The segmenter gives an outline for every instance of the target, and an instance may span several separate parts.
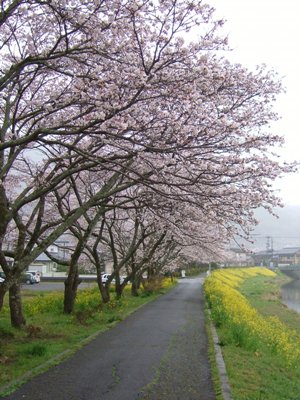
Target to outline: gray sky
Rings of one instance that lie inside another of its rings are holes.
[[[230,47],[234,50],[226,56],[232,60],[250,68],[265,62],[269,69],[274,69],[282,78],[283,84],[286,89],[286,93],[279,96],[276,105],[276,109],[282,119],[272,125],[272,130],[285,136],[286,145],[279,152],[282,158],[287,161],[300,161],[300,136],[299,132],[300,100],[300,0],[294,0],[239,0],[207,0],[208,3],[216,8],[215,15],[219,18],[223,18],[227,21],[223,32],[228,34]],[[286,177],[275,183],[274,188],[280,189],[280,196],[286,204],[295,204],[300,205],[300,172]]]

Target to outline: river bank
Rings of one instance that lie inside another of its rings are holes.
[[[285,275],[279,274],[275,276],[256,276],[245,279],[243,283],[238,284],[230,290],[230,277],[223,280],[223,286],[229,285],[228,296],[235,292],[238,299],[233,298],[233,304],[229,307],[231,315],[235,312],[234,308],[238,306],[244,301],[250,306],[249,317],[254,320],[249,322],[248,326],[236,323],[233,330],[229,318],[219,319],[217,323],[217,330],[222,351],[226,366],[229,382],[234,400],[295,400],[299,398],[300,386],[300,364],[297,357],[289,363],[289,357],[285,357],[284,352],[285,347],[294,338],[296,344],[300,339],[300,314],[288,309],[281,301],[281,286],[289,280]],[[223,303],[230,302],[229,297],[216,300],[215,306],[220,309]],[[255,325],[255,314],[262,327]],[[245,308],[240,315],[244,316],[248,312]],[[254,332],[251,331],[253,325]]]
[[[296,330],[300,335],[300,314],[293,309],[292,304],[290,308],[286,303],[286,300],[288,296],[288,290],[285,291],[285,297],[283,300],[283,292],[282,288],[287,286],[289,289],[294,282],[291,278],[280,272],[277,273],[275,278],[270,278],[262,279],[259,277],[245,281],[241,286],[240,291],[248,300],[253,307],[261,314],[266,317],[273,316],[277,317],[290,328]]]

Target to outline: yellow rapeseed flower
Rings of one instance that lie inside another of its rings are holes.
[[[249,303],[245,297],[239,291],[239,286],[247,279],[258,275],[269,276],[277,276],[274,272],[264,268],[259,267],[249,268],[228,269],[214,271],[206,280],[204,286],[206,296],[212,311],[212,316],[217,324],[226,324],[229,328],[238,327],[242,328],[244,332],[248,332],[253,337],[255,337],[265,344],[273,351],[281,355],[284,360],[289,364],[293,364],[300,360],[300,338],[299,334],[285,325],[277,317],[264,317],[257,312]]]

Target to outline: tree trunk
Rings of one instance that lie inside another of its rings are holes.
[[[95,264],[97,275],[97,283],[100,293],[103,303],[108,303],[110,300],[110,293],[109,286],[104,285],[102,282],[101,273],[106,271],[105,270],[105,264],[102,258],[98,258],[100,257],[96,251],[96,255],[94,256]]]
[[[115,277],[115,282],[116,282],[115,284],[116,298],[119,299],[123,296],[122,295],[125,285],[121,284],[120,282],[120,278],[118,272]]]
[[[20,284],[18,283],[14,283],[9,289],[9,304],[10,308],[11,322],[12,326],[13,326],[17,328],[21,328],[26,325],[26,321],[24,316],[23,314],[21,297],[20,288]]]
[[[147,268],[147,280],[149,280],[153,275],[154,277],[154,272],[152,268],[148,267],[150,268]]]
[[[133,272],[131,280],[132,284],[131,287],[131,292],[132,296],[136,296],[135,297],[139,296],[139,294],[138,290],[140,286],[140,280],[139,280],[137,275],[136,272]]]
[[[116,299],[117,299],[119,300],[122,296],[122,292],[121,285],[116,285],[115,291],[116,295]]]
[[[0,285],[0,311],[1,311],[3,307],[5,294],[6,294],[8,290],[7,286],[3,283],[1,284]]]
[[[136,279],[135,278],[132,282],[131,289],[131,295],[136,297],[139,296],[138,287]]]
[[[77,293],[77,289],[80,282],[78,275],[78,271],[77,267],[75,272],[73,269],[71,273],[71,268],[68,276],[64,283],[65,283],[64,300],[64,313],[66,314],[70,314],[74,311],[75,301]]]
[[[99,282],[99,280],[97,281],[99,289],[103,303],[108,303],[110,300],[110,294],[109,287],[106,286]]]

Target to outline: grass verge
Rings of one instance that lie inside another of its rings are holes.
[[[233,298],[225,297],[221,298],[214,292],[208,301],[214,303],[212,312],[215,312],[215,321],[230,384],[234,400],[299,400],[300,386],[300,364],[299,359],[290,363],[288,358],[284,358],[281,349],[270,345],[266,338],[258,337],[255,324],[255,315],[251,315],[252,320],[244,327],[242,321],[247,312],[245,307],[245,314],[241,314],[239,324],[233,316],[243,297],[248,303],[261,320],[280,328],[282,332],[276,331],[284,338],[288,335],[292,335],[298,342],[300,335],[300,315],[289,309],[280,302],[280,285],[287,279],[280,275],[274,277],[261,275],[249,277],[239,284],[235,283],[231,286],[229,275],[222,277],[222,285],[228,286],[227,292]],[[221,307],[227,303],[229,314],[225,315]],[[269,332],[265,331],[265,336],[269,336]],[[251,333],[251,326],[254,327]]]
[[[162,286],[153,291],[141,292],[141,296],[133,297],[130,293],[130,288],[126,288],[123,296],[120,300],[116,300],[113,293],[111,303],[103,304],[100,300],[99,290],[95,287],[78,292],[75,310],[72,315],[66,315],[62,313],[63,292],[24,292],[23,304],[27,320],[26,329],[18,330],[11,327],[8,306],[5,306],[0,315],[0,397],[7,395],[31,377],[46,370],[51,366],[57,364],[77,350],[97,335],[111,328],[130,314],[148,302],[152,301],[172,288],[175,284],[166,279]]]

